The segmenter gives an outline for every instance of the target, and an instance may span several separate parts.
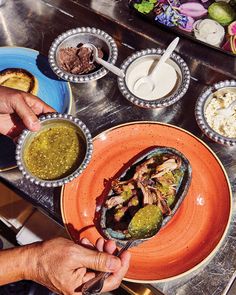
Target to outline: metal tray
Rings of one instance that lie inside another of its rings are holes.
[[[222,48],[222,47],[226,42],[226,38],[227,30],[228,26],[225,26],[225,35],[224,39],[221,44],[221,47],[214,46],[200,40],[196,39],[193,33],[194,32],[189,32],[179,28],[176,26],[168,26],[161,23],[156,20],[155,19],[156,15],[155,11],[156,9],[155,5],[154,8],[148,12],[144,13],[143,13],[139,11],[135,8],[135,4],[141,3],[143,1],[129,0],[129,5],[130,9],[134,11],[134,13],[152,23],[155,23],[156,25],[168,30],[172,31],[181,36],[187,37],[188,38],[194,41],[214,49],[235,57],[236,55],[236,54],[233,53]],[[217,1],[203,1],[206,2],[200,1],[192,1],[194,2],[198,2],[206,9],[208,8],[210,4],[211,4]],[[165,1],[170,3],[172,3],[171,2],[183,4],[191,1],[182,0],[178,1],[174,0],[172,1]],[[201,20],[207,18],[209,18],[208,13],[201,17],[195,18],[194,17],[195,22],[197,20]],[[235,6],[231,8],[235,10],[236,12],[236,10]],[[178,8],[176,8],[176,11],[178,11]],[[147,1],[151,2],[151,0]],[[158,1],[156,2],[160,2],[162,1]]]

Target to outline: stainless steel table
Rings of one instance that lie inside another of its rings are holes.
[[[139,108],[131,104],[122,96],[117,87],[116,76],[109,74],[97,81],[86,84],[72,85],[74,100],[73,114],[77,116],[87,124],[94,136],[111,127],[126,122],[146,120],[165,122],[179,126],[193,133],[207,143],[219,157],[225,167],[231,183],[233,192],[233,216],[228,233],[220,249],[211,261],[193,273],[180,279],[164,283],[146,284],[156,295],[160,289],[164,294],[193,295],[207,294],[214,295],[222,295],[224,290],[233,280],[233,276],[236,266],[236,147],[224,147],[212,142],[203,135],[197,125],[194,116],[194,108],[196,100],[203,88],[217,81],[236,78],[236,59],[232,56],[227,55],[182,37],[177,50],[190,67],[191,75],[191,82],[189,90],[181,101],[165,109],[152,110]],[[20,46],[33,48],[47,55],[51,42],[61,33],[71,28],[82,26],[93,26],[104,30],[115,38],[119,51],[118,65],[129,55],[136,50],[151,47],[165,47],[173,38],[175,34],[148,23],[129,11],[126,0],[93,0],[89,1],[83,0],[66,1],[54,0],[7,0],[6,4],[0,8],[0,46]],[[60,189],[49,189],[36,186],[23,179],[19,171],[16,169],[0,173],[1,180],[56,221],[62,224],[60,212]],[[2,146],[1,150],[7,147]]]

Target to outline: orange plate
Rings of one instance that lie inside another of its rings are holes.
[[[175,215],[165,227],[152,239],[138,246],[131,249],[132,257],[130,267],[125,280],[136,281],[154,282],[173,278],[179,276],[195,269],[212,256],[216,252],[226,233],[231,214],[231,189],[224,168],[214,153],[201,141],[189,132],[171,125],[151,122],[133,122],[110,129],[97,136],[94,140],[94,151],[91,162],[82,175],[73,181],[65,185],[62,195],[61,208],[64,222],[73,240],[77,241],[82,237],[88,237],[93,243],[100,235],[93,221],[95,213],[96,205],[101,198],[104,187],[104,180],[113,177],[122,166],[138,153],[148,147],[157,145],[172,147],[182,152],[188,159],[192,167],[192,181],[186,198]]]

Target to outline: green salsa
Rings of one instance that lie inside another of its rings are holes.
[[[140,239],[143,238],[147,238],[151,237],[157,232],[161,225],[163,218],[162,212],[158,206],[149,204],[142,208],[138,210],[132,219],[129,225],[128,230],[130,235],[134,238]]]
[[[85,154],[85,146],[83,137],[76,129],[76,128],[69,124],[60,124],[60,123],[45,128],[30,141],[26,147],[24,153],[24,161],[27,168],[34,176],[44,180],[56,180],[67,176],[73,172],[79,166],[83,159]]]

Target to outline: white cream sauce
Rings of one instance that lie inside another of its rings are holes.
[[[151,72],[157,61],[155,58],[141,58],[140,61],[131,66],[129,71],[127,71],[126,78],[126,82],[129,89],[132,93],[138,97],[148,101],[159,99],[169,94],[174,88],[177,82],[178,76],[176,71],[173,66],[165,62],[160,68],[155,78],[154,83],[155,87],[154,87],[153,91],[149,91],[148,87],[146,88],[144,83],[140,85],[137,89],[133,89],[135,84],[140,78],[144,76],[148,76]]]

